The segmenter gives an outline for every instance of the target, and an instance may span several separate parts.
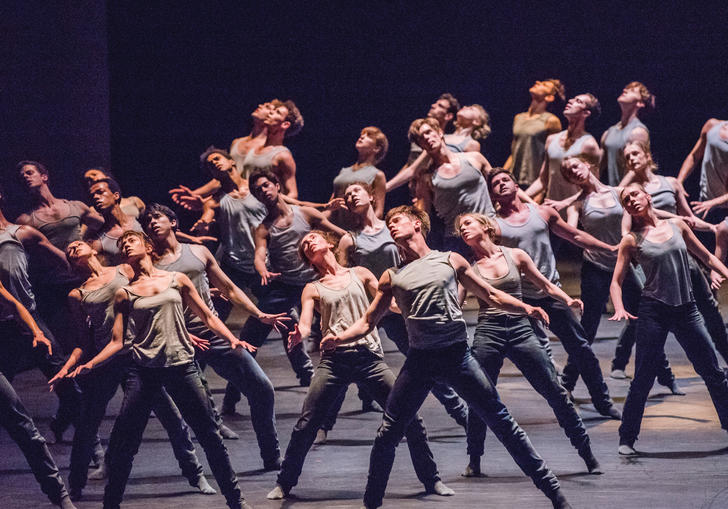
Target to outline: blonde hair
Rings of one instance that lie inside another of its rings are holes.
[[[487,216],[479,213],[471,212],[467,212],[459,215],[455,218],[454,223],[455,234],[459,237],[461,236],[459,229],[461,221],[465,217],[470,217],[480,224],[483,228],[485,232],[492,241],[494,239],[496,230],[496,224],[494,220]]]
[[[551,83],[554,88],[554,95],[559,97],[561,101],[566,101],[566,94],[565,87],[559,79],[551,78],[542,81]]]
[[[582,153],[577,155],[569,156],[563,159],[560,165],[560,171],[562,176],[568,183],[575,184],[571,178],[571,174],[567,168],[568,161],[575,159],[585,162],[589,167],[591,173],[598,177],[599,175],[599,157]]]
[[[648,169],[654,172],[658,172],[658,164],[654,161],[649,141],[636,140],[627,143],[619,154],[623,162],[625,166],[626,164],[625,152],[628,146],[635,145],[640,148],[645,155],[647,159],[647,165]]]
[[[490,116],[481,104],[473,104],[464,107],[473,107],[478,113],[476,121],[476,125],[472,131],[471,137],[476,140],[485,139],[491,134]],[[457,128],[457,121],[454,122]]]
[[[385,224],[388,226],[391,219],[397,215],[406,215],[411,219],[420,221],[421,225],[421,234],[426,238],[430,230],[430,219],[428,214],[424,211],[408,205],[402,205],[393,208],[388,211],[385,217]]]

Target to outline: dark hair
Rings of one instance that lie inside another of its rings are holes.
[[[591,113],[584,124],[592,125],[596,119],[600,118],[601,112],[601,106],[599,101],[593,94],[589,93],[584,93],[590,98],[590,104],[587,105],[587,110]]]
[[[170,208],[162,204],[156,203],[150,203],[145,209],[139,220],[141,225],[145,232],[147,231],[150,223],[154,215],[160,214],[166,216],[170,221],[176,223],[172,230],[176,231],[179,223],[177,214]]]
[[[316,234],[319,235],[327,241],[328,243],[333,245],[334,247],[332,251],[336,254],[336,249],[338,245],[340,238],[339,236],[332,232],[317,229],[313,229],[307,232],[305,236],[312,234]],[[299,257],[303,262],[305,264],[310,267],[313,266],[311,262],[305,254],[303,247],[303,242],[299,242],[297,252]]]
[[[402,205],[393,208],[388,211],[385,217],[385,224],[388,226],[391,219],[396,215],[406,215],[411,219],[420,221],[421,225],[421,234],[426,238],[430,230],[430,219],[428,214],[424,211],[409,205]]]
[[[285,137],[290,137],[294,136],[300,132],[304,125],[304,120],[300,111],[296,105],[291,99],[283,101],[275,99],[271,101],[275,109],[282,106],[288,110],[288,114],[284,120],[290,123],[290,125],[285,134]]]
[[[233,159],[229,152],[211,145],[200,155],[200,166],[203,171],[208,171],[209,165],[210,164],[207,160],[209,156],[216,153],[221,155],[226,158],[231,160]]]
[[[18,172],[22,170],[23,167],[27,165],[34,166],[38,172],[44,175],[49,175],[48,169],[41,163],[36,161],[30,160],[23,160],[16,164],[16,169]]]
[[[87,183],[85,175],[87,172],[95,170],[96,171],[101,172],[104,177],[102,178],[109,178],[115,180],[117,180],[113,173],[109,170],[103,167],[99,166],[94,166],[84,170],[80,175],[80,180],[83,188],[87,190],[90,189],[90,186],[103,179],[101,179]]]
[[[254,196],[256,195],[255,190],[255,186],[256,182],[262,178],[265,178],[271,182],[280,186],[280,180],[272,171],[263,169],[265,170],[259,170],[254,172],[249,176],[248,181],[249,187]]]
[[[487,180],[486,178],[489,192],[492,193],[492,183],[494,179],[497,175],[503,174],[507,174],[510,179],[517,185],[516,179],[512,172],[504,168],[500,167],[495,167],[488,173]]]
[[[452,114],[454,119],[458,111],[461,107],[459,101],[450,93],[444,93],[439,96],[437,100],[447,100],[450,106],[447,111]]]
[[[104,178],[93,182],[89,188],[89,192],[92,187],[98,184],[102,183],[106,183],[109,189],[113,193],[119,193],[119,198],[117,201],[117,203],[121,201],[122,196],[122,192],[120,187],[118,183],[114,179],[110,178]]]

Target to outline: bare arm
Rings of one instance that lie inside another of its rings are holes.
[[[719,122],[717,119],[709,119],[704,125],[702,129],[698,140],[683,162],[679,171],[677,178],[679,182],[683,183],[693,170],[698,162],[703,158],[707,142],[707,132],[711,129]]]
[[[115,315],[112,330],[112,337],[110,342],[93,358],[84,364],[78,366],[69,376],[74,377],[87,372],[104,363],[124,349],[124,345],[125,325],[129,302],[127,294],[123,289],[118,289],[114,298],[114,311]]]
[[[254,257],[254,266],[256,270],[261,277],[261,284],[265,286],[274,278],[280,275],[280,273],[269,272],[266,264],[266,260],[268,251],[267,246],[269,230],[265,223],[261,223],[256,229],[254,233],[255,252]]]
[[[53,388],[56,382],[66,377],[71,370],[82,360],[84,353],[91,351],[91,341],[90,332],[85,322],[85,314],[81,307],[81,295],[78,289],[74,289],[69,293],[68,300],[68,305],[70,313],[71,328],[76,332],[76,344],[68,359],[59,371],[47,383]]]
[[[547,152],[545,152],[543,161],[540,168],[538,178],[525,190],[526,194],[530,197],[536,196],[545,191],[548,187],[549,176],[548,173],[548,156]]]
[[[378,171],[372,184],[375,202],[374,203],[374,209],[375,213],[378,218],[383,218],[385,205],[385,200],[387,189],[386,175],[382,171]]]
[[[617,321],[623,319],[637,319],[625,310],[622,297],[622,285],[630,264],[636,244],[634,237],[628,234],[624,236],[619,245],[618,257],[610,286],[610,295],[615,311],[613,316],[609,320]]]
[[[311,225],[330,231],[341,237],[345,235],[346,231],[331,223],[321,212],[309,207],[301,207],[300,210]]]
[[[273,172],[278,175],[281,181],[281,188],[286,190],[285,194],[293,198],[298,198],[298,191],[296,179],[296,163],[290,151],[286,150],[275,156],[273,163]]]
[[[685,222],[681,220],[672,220],[680,229],[684,240],[689,251],[711,269],[717,272],[725,278],[728,278],[728,268],[714,255],[709,252],[701,242],[697,239],[695,235]]]
[[[426,169],[431,164],[431,160],[426,152],[422,151],[412,162],[408,161],[397,174],[393,178],[386,182],[386,192],[389,192],[397,188],[410,181],[419,170]]]
[[[31,315],[28,311],[4,286],[0,281],[0,300],[14,308],[15,313],[14,313],[18,320],[30,330],[33,335],[33,348],[37,347],[39,344],[43,344],[47,348],[49,355],[52,354],[52,350],[50,342],[44,335]]]
[[[104,220],[102,216],[97,212],[82,202],[76,202],[82,210],[81,217],[81,222],[88,227],[89,231],[96,231],[100,229],[104,224]]]
[[[552,232],[564,239],[584,249],[592,249],[608,251],[615,251],[616,247],[605,243],[597,239],[591,235],[568,224],[552,209],[544,206],[540,206],[539,211],[550,227]]]
[[[191,227],[190,231],[196,234],[205,235],[209,234],[210,230],[210,226],[214,220],[216,212],[220,204],[216,195],[203,203],[203,212],[199,220]]]
[[[354,246],[354,241],[350,232],[340,238],[337,250],[338,255],[340,263],[344,266],[351,266],[351,261],[350,261],[352,253],[351,252]]]
[[[710,224],[695,216],[687,202],[685,190],[682,185],[677,179],[668,176],[668,180],[673,187],[677,205],[677,211],[680,216],[687,221],[691,228],[706,231],[715,231],[715,226]]]
[[[511,251],[514,261],[523,275],[537,287],[550,296],[581,312],[583,311],[583,303],[578,299],[573,299],[560,288],[547,279],[538,269],[529,255],[521,249],[513,249]]]
[[[33,246],[42,249],[45,253],[51,257],[59,264],[65,268],[69,268],[68,263],[64,253],[53,245],[50,242],[45,235],[31,226],[27,225],[23,225],[17,230],[18,238],[25,247]]]

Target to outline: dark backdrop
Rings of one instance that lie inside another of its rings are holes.
[[[106,23],[87,23],[94,12],[80,14],[71,32],[53,30],[56,17],[69,18],[61,10],[41,12],[42,46],[54,48],[56,60],[43,60],[41,67],[53,76],[74,51],[89,54],[108,43],[109,103],[103,94],[79,93],[74,82],[52,100],[33,100],[47,95],[54,83],[34,76],[16,77],[16,85],[22,79],[24,107],[12,109],[6,122],[11,142],[33,148],[23,153],[11,145],[12,157],[42,157],[69,178],[55,179],[59,194],[79,194],[76,177],[85,164],[111,164],[127,194],[138,194],[149,200],[166,200],[166,190],[178,183],[203,183],[196,157],[210,144],[227,147],[233,138],[249,132],[249,114],[259,102],[273,97],[294,99],[306,119],[303,131],[289,142],[298,166],[300,195],[320,201],[330,194],[332,176],[355,159],[354,142],[362,126],[377,125],[390,137],[390,152],[381,167],[391,177],[404,162],[407,152],[406,130],[412,119],[425,114],[430,104],[441,92],[450,91],[464,104],[479,102],[491,113],[493,133],[483,144],[485,156],[496,166],[508,157],[512,116],[528,107],[528,87],[534,80],[557,76],[565,82],[569,96],[589,90],[602,100],[604,114],[590,129],[596,137],[620,117],[616,97],[627,82],[640,79],[657,95],[657,110],[645,118],[662,172],[674,175],[708,117],[726,118],[727,7],[712,8],[665,2],[659,10],[640,9],[635,2],[591,6],[573,2],[535,8],[527,4],[499,2],[495,8],[482,3],[374,2],[289,3],[277,2],[222,3],[212,1],[197,5],[107,2]],[[31,114],[46,120],[49,110],[82,111],[84,118],[103,125],[109,107],[110,128],[98,127],[98,149],[89,154],[90,132],[62,140],[52,139],[54,130],[76,131],[78,124],[64,127],[63,121],[14,129],[19,116]],[[91,59],[85,69],[105,76],[106,59]],[[12,48],[29,59],[38,53],[38,44]],[[3,105],[18,102],[3,92]],[[92,48],[77,43],[89,39],[96,41]],[[5,176],[11,159],[4,155]],[[35,143],[21,143],[20,134]]]

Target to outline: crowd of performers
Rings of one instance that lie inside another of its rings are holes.
[[[486,430],[490,428],[526,475],[559,508],[570,507],[558,481],[499,398],[496,386],[504,358],[509,358],[544,399],[592,475],[602,471],[570,393],[581,375],[597,413],[620,421],[618,455],[634,455],[646,400],[655,379],[676,395],[682,395],[664,351],[667,333],[673,332],[708,389],[723,430],[728,428],[728,382],[715,353],[728,360],[728,336],[713,292],[728,275],[728,121],[708,120],[675,179],[659,174],[640,113],[654,106],[654,99],[643,83],[628,83],[618,99],[622,117],[597,140],[586,129],[601,111],[598,99],[590,93],[576,94],[563,107],[566,129],[550,110],[565,99],[564,86],[555,78],[533,83],[529,108],[514,117],[511,155],[502,167],[491,167],[479,143],[490,134],[488,113],[478,104],[461,107],[452,94],[443,94],[409,128],[410,156],[403,168],[389,179],[378,167],[388,152],[388,139],[378,127],[365,127],[356,141],[357,160],[336,175],[330,200],[323,204],[300,201],[295,160],[284,143],[304,126],[294,102],[271,100],[252,112],[252,132],[233,141],[229,150],[210,147],[199,158],[210,182],[194,190],[182,185],[170,191],[172,206],[199,212],[199,220],[184,232],[173,208],[124,195],[109,171],[95,167],[82,173],[88,203],[58,198],[51,191],[53,174],[40,161],[19,161],[16,172],[27,194],[15,197],[0,191],[0,200],[26,203],[29,208],[12,223],[0,210],[0,334],[3,340],[0,381],[0,422],[23,452],[44,494],[65,509],[81,498],[88,478],[107,478],[103,505],[118,508],[151,411],[166,430],[184,477],[202,493],[216,494],[204,475],[188,429],[192,429],[206,455],[217,486],[231,508],[252,507],[243,497],[223,439],[237,438],[220,417],[234,413],[241,395],[247,397],[263,470],[280,472],[268,499],[285,499],[296,485],[311,445],[325,442],[350,383],[357,383],[363,409],[384,411],[375,436],[363,500],[367,509],[381,506],[398,444],[405,435],[415,471],[427,492],[446,497],[455,493],[442,482],[418,409],[430,391],[467,434],[467,476],[481,476]],[[275,419],[274,387],[254,356],[274,328],[280,333],[295,377],[309,390],[283,456],[280,451]],[[55,441],[74,428],[67,490],[43,438],[10,383],[19,371],[39,367],[58,399],[58,409],[49,427]],[[622,412],[614,406],[592,345],[608,299],[615,309],[611,320],[626,320],[612,361],[610,377],[621,379],[636,344],[634,376]],[[569,244],[582,248],[581,300],[561,290],[555,255]],[[98,431],[107,405],[121,386],[124,399],[104,453]],[[250,315],[238,336],[230,333],[212,300],[241,308]],[[407,358],[397,375],[385,363],[379,334],[383,331]],[[203,375],[207,364],[229,383],[219,412]],[[468,292],[480,303],[474,335],[469,339],[461,308]],[[386,192],[408,183],[414,203],[384,210]],[[700,165],[700,197],[689,204],[681,182]],[[559,373],[552,359],[547,329],[562,343],[569,360]],[[322,352],[315,366],[309,350]],[[216,239],[217,253],[207,249]]]

